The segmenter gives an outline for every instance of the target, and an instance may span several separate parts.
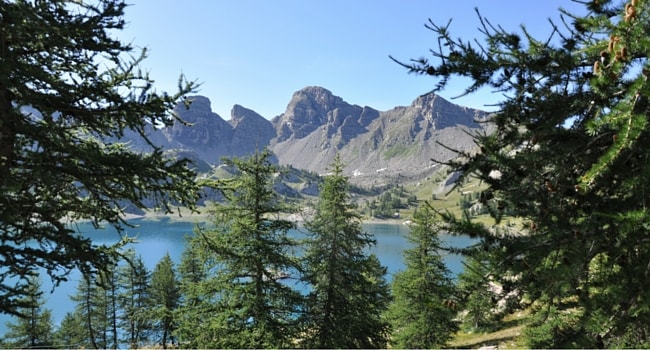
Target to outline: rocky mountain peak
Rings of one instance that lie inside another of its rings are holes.
[[[216,142],[222,142],[229,139],[231,131],[230,125],[217,114],[212,112],[210,100],[203,96],[192,96],[187,98],[191,101],[188,108],[184,103],[179,103],[174,110],[183,121],[192,125],[192,127],[188,127],[183,123],[176,121],[172,127],[165,130],[169,139],[187,145],[193,145],[212,146]]]
[[[428,93],[415,99],[411,106],[422,118],[432,125],[433,129],[440,129],[457,126],[462,126],[477,127],[476,120],[481,119],[485,117],[485,112],[469,108],[456,105],[433,93]]]
[[[332,94],[332,92],[322,87],[316,86],[309,86],[295,92],[290,103],[295,101],[297,104],[303,103],[308,101],[312,103],[315,107],[319,107],[323,110],[331,110],[339,104],[343,103],[343,99],[339,97]]]
[[[350,106],[341,98],[334,95],[328,90],[324,88],[315,86],[311,86],[302,89],[294,93],[284,113],[273,120],[277,128],[278,141],[283,141],[292,138],[300,139],[308,135],[319,127],[327,123],[328,113],[342,106]]]
[[[175,122],[172,126],[148,131],[155,143],[168,149],[191,153],[193,157],[213,165],[220,164],[222,157],[244,156],[266,147],[273,151],[279,164],[290,164],[297,168],[323,173],[338,153],[349,165],[349,172],[357,183],[377,184],[377,178],[387,179],[392,176],[405,176],[430,171],[430,159],[446,161],[458,155],[448,149],[468,151],[476,147],[470,133],[488,131],[486,123],[477,124],[475,120],[486,119],[486,112],[456,105],[432,93],[418,97],[408,106],[401,106],[385,111],[348,103],[325,88],[310,86],[295,92],[284,113],[269,121],[254,111],[239,105],[232,106],[230,120],[226,121],[212,111],[210,100],[203,96],[188,97],[191,102],[189,109],[183,101],[174,110],[185,123]]]
[[[275,137],[275,130],[271,122],[254,111],[237,104],[231,109],[231,118],[229,122],[233,129],[231,147],[235,150],[241,150],[246,153],[256,150],[250,147],[254,146],[258,149],[265,147],[270,143],[271,139]]]
[[[229,122],[233,128],[237,127],[240,123],[244,123],[253,120],[259,120],[261,119],[266,120],[266,119],[253,110],[249,109],[237,104],[235,104],[231,110],[231,118]]]
[[[198,95],[194,96],[187,97],[188,102],[190,102],[190,108],[195,112],[201,112],[212,113],[211,106],[211,102],[208,98],[204,96]],[[180,104],[176,107],[179,109],[183,109]]]

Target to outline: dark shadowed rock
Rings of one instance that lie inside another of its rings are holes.
[[[301,192],[300,193],[311,196],[318,196],[320,192],[319,183],[315,182],[312,182],[308,183],[304,183],[299,190]]]

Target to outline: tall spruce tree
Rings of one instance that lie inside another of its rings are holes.
[[[16,320],[5,323],[7,331],[2,342],[2,347],[11,348],[41,348],[52,347],[56,345],[53,338],[54,328],[52,317],[51,310],[44,307],[46,302],[43,297],[40,278],[38,275],[33,275],[29,280],[28,290],[25,296],[24,305],[30,305],[23,307],[20,311],[21,317],[15,316]]]
[[[433,211],[426,203],[415,211],[409,233],[407,237],[412,246],[404,251],[405,269],[396,273],[393,277],[392,286],[394,300],[390,307],[388,314],[393,330],[390,344],[397,348],[439,348],[444,347],[458,329],[458,325],[455,320],[457,313],[455,306],[455,288],[451,273],[444,263],[442,256],[443,249],[441,240],[438,236],[440,232],[440,224]]]
[[[120,289],[118,297],[118,303],[120,311],[119,324],[122,336],[121,340],[131,348],[138,348],[148,342],[152,327],[151,321],[147,314],[147,312],[152,303],[150,291],[151,273],[144,263],[141,256],[136,256],[134,251],[130,250],[125,254],[126,258],[125,262],[119,267],[117,272],[119,280]]]
[[[178,94],[157,93],[154,89],[154,81],[138,68],[145,58],[145,51],[138,53],[131,44],[125,44],[114,38],[116,31],[122,30],[126,22],[123,15],[126,2],[119,0],[80,1],[76,0],[14,1],[1,0],[0,9],[0,238],[4,243],[0,252],[0,264],[5,267],[0,272],[0,313],[16,313],[26,292],[31,269],[41,268],[48,272],[56,283],[64,279],[67,272],[75,268],[91,271],[109,264],[113,250],[96,247],[62,223],[67,219],[89,219],[95,224],[106,222],[120,227],[124,223],[122,214],[127,202],[142,209],[150,199],[162,210],[171,211],[170,203],[193,206],[197,198],[197,184],[186,160],[172,159],[155,147],[151,153],[134,152],[118,140],[128,129],[148,142],[147,131],[153,125],[171,124],[174,119],[170,112],[182,96],[194,90],[194,84],[180,80]]]
[[[106,324],[105,328],[106,336],[106,346],[116,350],[119,346],[118,315],[120,312],[118,304],[118,290],[120,287],[117,275],[115,271],[118,265],[114,265],[112,269],[102,271],[99,275],[100,290],[100,294],[104,299]]]
[[[177,326],[177,323],[174,317],[175,311],[179,305],[180,295],[179,285],[174,265],[168,252],[156,265],[151,276],[151,284],[150,288],[151,298],[151,309],[149,313],[152,323],[154,332],[157,333],[157,339],[165,350],[170,342],[174,345],[172,335]]]
[[[296,241],[287,234],[296,224],[276,216],[286,208],[273,188],[273,178],[278,168],[270,162],[271,152],[266,149],[246,158],[224,159],[225,163],[235,171],[234,177],[221,183],[220,187],[227,201],[216,205],[213,210],[215,228],[197,230],[191,246],[203,264],[202,272],[208,276],[195,287],[203,295],[193,294],[194,301],[201,304],[188,309],[189,314],[183,316],[181,321],[201,320],[193,332],[187,327],[180,326],[184,331],[182,341],[189,341],[192,347],[245,348],[283,348],[292,347],[298,335],[297,315],[300,311],[302,300],[300,293],[283,281],[297,273],[300,267],[295,256]],[[197,310],[200,314],[191,314]]]
[[[465,40],[454,37],[450,23],[439,25],[430,21],[426,26],[435,33],[439,45],[431,51],[433,57],[401,64],[413,72],[437,77],[436,91],[444,88],[451,77],[460,76],[472,80],[465,92],[469,94],[481,88],[491,88],[501,93],[504,99],[495,102],[496,112],[489,118],[495,132],[476,136],[479,152],[464,153],[452,166],[463,173],[463,178],[477,177],[489,186],[489,195],[482,198],[498,223],[506,212],[520,219],[518,227],[500,227],[498,231],[464,219],[449,217],[449,230],[482,238],[481,249],[486,249],[501,261],[499,275],[516,277],[518,290],[545,307],[537,309],[538,322],[530,326],[533,334],[547,336],[538,342],[532,337],[529,346],[568,347],[622,346],[629,347],[647,347],[650,343],[650,270],[649,212],[647,205],[650,186],[650,129],[648,105],[650,66],[648,59],[650,52],[650,2],[641,0],[623,1],[594,0],[584,2],[585,14],[572,14],[560,9],[561,21],[551,21],[548,37],[534,38],[525,31],[509,31],[479,15],[478,25],[484,40]]]
[[[310,291],[308,295],[304,321],[305,325],[304,340],[300,345],[310,348],[382,348],[387,345],[389,326],[382,316],[390,300],[389,286],[385,279],[386,270],[374,255],[368,255],[365,250],[375,244],[375,239],[362,228],[359,214],[354,211],[354,206],[350,200],[348,179],[343,175],[343,165],[337,154],[331,170],[331,175],[326,176],[322,185],[314,217],[305,222],[305,227],[309,233],[309,238],[305,241],[304,270],[304,281],[309,285]]]
[[[204,329],[209,328],[207,320],[214,316],[215,309],[211,301],[216,293],[207,284],[209,259],[205,258],[207,252],[206,247],[200,244],[198,240],[189,237],[186,247],[182,255],[178,270],[179,274],[179,285],[181,297],[180,304],[175,316],[178,321],[178,327],[176,333],[183,346],[192,347],[207,346],[203,344],[211,344],[212,335]]]
[[[81,321],[83,333],[83,344],[79,344],[84,347],[101,348],[109,348],[108,329],[109,324],[107,315],[108,311],[108,307],[106,297],[106,291],[102,284],[99,284],[97,274],[83,274],[79,282],[76,293],[69,298],[75,303],[75,311],[71,321],[77,319]]]

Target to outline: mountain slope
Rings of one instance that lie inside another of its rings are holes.
[[[345,174],[351,176],[352,182],[370,184],[382,184],[397,176],[410,177],[429,172],[435,164],[431,159],[446,161],[457,155],[442,145],[459,150],[468,150],[475,147],[471,135],[478,132],[485,132],[484,123],[475,122],[486,117],[486,112],[455,105],[434,94],[429,94],[417,97],[410,106],[399,106],[387,111],[379,111],[370,107],[350,104],[323,87],[311,86],[295,92],[287,105],[285,112],[271,120],[266,119],[257,113],[238,104],[232,108],[230,121],[225,120],[211,110],[210,100],[202,96],[188,97],[192,102],[188,109],[182,102],[174,110],[186,124],[176,121],[172,126],[160,129],[151,129],[149,133],[156,144],[168,149],[180,150],[210,164],[217,165],[223,156],[244,156],[268,146],[273,151],[279,164],[324,174],[338,152],[347,165]],[[133,140],[133,145],[141,150],[147,148]]]
[[[486,117],[485,112],[455,105],[434,94],[430,94],[419,97],[408,107],[396,107],[388,111],[380,112],[368,107],[349,105],[323,88],[309,87],[296,93],[284,113],[272,121],[279,135],[272,141],[271,148],[277,156],[281,164],[290,164],[295,167],[321,173],[325,173],[335,154],[339,153],[348,165],[347,170],[350,175],[376,177],[380,173],[384,175],[404,175],[423,171],[434,164],[430,159],[445,161],[455,157],[455,153],[440,144],[459,150],[467,150],[475,147],[470,134],[483,131],[484,124],[475,122]]]

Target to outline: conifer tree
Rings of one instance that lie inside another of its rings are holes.
[[[221,183],[220,188],[226,197],[226,202],[215,206],[213,210],[215,228],[197,230],[191,249],[196,250],[204,265],[203,271],[208,277],[197,286],[203,294],[199,300],[202,306],[191,309],[202,313],[185,315],[181,321],[201,320],[201,324],[189,335],[190,328],[181,326],[185,331],[181,340],[190,342],[190,347],[247,348],[291,348],[297,336],[297,315],[300,310],[302,299],[299,293],[284,281],[298,272],[299,266],[293,251],[297,243],[287,233],[295,226],[292,222],[276,217],[284,208],[278,195],[273,190],[273,177],[278,168],[269,161],[271,153],[266,149],[246,158],[225,159],[224,162],[237,172],[234,177]]]
[[[396,273],[393,277],[392,286],[394,300],[390,307],[388,314],[393,330],[390,344],[397,348],[438,348],[445,347],[453,334],[459,329],[455,320],[457,312],[455,305],[455,288],[451,273],[445,265],[441,255],[443,248],[439,236],[440,226],[433,211],[427,205],[423,205],[415,211],[409,233],[407,237],[412,247],[404,251],[405,269]]]
[[[87,219],[98,225],[103,222],[121,227],[125,224],[123,210],[129,202],[133,207],[144,208],[149,201],[166,212],[171,210],[171,203],[193,207],[198,196],[194,173],[187,165],[187,160],[171,158],[155,147],[148,153],[135,152],[119,140],[127,132],[140,136],[148,143],[147,135],[152,125],[172,124],[175,117],[170,113],[181,97],[194,91],[194,84],[180,80],[178,94],[156,93],[153,80],[139,68],[147,51],[137,52],[132,45],[115,39],[115,33],[123,29],[126,22],[123,16],[127,2],[120,0],[79,1],[75,0],[11,1],[1,0],[0,8],[0,238],[4,243],[0,253],[0,264],[5,267],[0,272],[0,313],[16,313],[32,270],[43,268],[57,284],[73,269],[80,268],[86,273],[111,265],[114,250],[93,246],[89,240],[74,233],[71,227],[62,223],[70,219]]]
[[[389,326],[382,316],[388,306],[390,294],[388,284],[385,279],[386,270],[374,255],[368,255],[365,250],[375,244],[374,237],[362,229],[359,214],[354,211],[350,199],[348,179],[343,175],[343,166],[337,154],[331,170],[331,175],[326,176],[322,185],[314,217],[305,222],[305,227],[309,233],[309,238],[305,241],[304,272],[304,280],[310,288],[305,313],[305,338],[301,345],[310,348],[382,348],[387,345]]]
[[[490,289],[489,279],[492,271],[489,265],[489,260],[486,254],[479,253],[471,256],[466,256],[463,263],[464,267],[463,271],[459,274],[457,285],[460,302],[464,312],[464,321],[471,327],[473,331],[486,330],[493,322],[497,318],[496,309],[496,303],[492,300],[495,296]]]
[[[214,306],[210,301],[215,292],[206,286],[206,282],[208,275],[206,271],[208,262],[201,257],[206,255],[205,247],[199,244],[198,241],[189,237],[178,268],[179,276],[179,285],[181,298],[179,307],[175,316],[178,321],[178,326],[176,333],[180,342],[185,346],[197,347],[200,344],[210,344],[211,335],[203,330],[208,327],[206,320],[214,315]]]
[[[586,347],[607,346],[646,347],[650,342],[650,278],[650,242],[647,238],[650,225],[650,213],[647,208],[647,194],[650,189],[650,124],[648,118],[650,31],[650,1],[593,0],[584,2],[584,14],[572,14],[561,9],[561,19],[550,23],[548,37],[534,38],[526,30],[510,31],[479,15],[477,23],[483,37],[477,40],[457,38],[453,35],[452,22],[442,25],[430,21],[426,26],[433,31],[438,43],[431,60],[425,58],[402,64],[411,71],[437,78],[435,91],[444,88],[448,81],[458,76],[469,78],[471,82],[464,93],[471,94],[482,88],[497,90],[501,99],[494,101],[495,112],[488,118],[495,132],[476,136],[477,152],[462,153],[451,165],[467,179],[476,176],[489,186],[489,195],[482,198],[498,225],[505,212],[517,217],[518,227],[499,226],[497,230],[462,218],[448,217],[451,231],[483,238],[479,249],[486,249],[500,261],[498,275],[516,278],[518,291],[544,307],[536,310],[538,322],[529,326],[551,336],[549,342],[528,344],[534,347],[539,344],[549,347]],[[546,321],[558,314],[568,316],[551,323]]]
[[[144,264],[141,256],[136,256],[134,251],[131,250],[126,253],[127,258],[124,264],[118,268],[120,290],[118,298],[118,302],[120,313],[119,327],[122,331],[122,341],[131,348],[137,348],[148,342],[152,325],[147,313],[152,303],[150,292],[151,273]]]
[[[99,283],[100,283],[100,296],[104,299],[103,303],[105,306],[106,331],[107,347],[114,349],[118,349],[119,343],[118,320],[120,311],[118,305],[118,290],[120,287],[117,274],[115,273],[116,265],[115,265],[109,270],[101,271]]]
[[[55,343],[59,348],[77,349],[88,348],[92,346],[88,341],[84,327],[84,321],[81,314],[75,310],[75,311],[66,313],[58,328],[54,334]]]
[[[153,323],[153,329],[157,334],[163,349],[166,349],[170,339],[173,346],[172,335],[177,326],[174,317],[175,311],[179,304],[180,296],[178,281],[173,261],[168,253],[157,263],[151,276],[151,285],[150,289],[151,297],[151,309],[149,314]]]
[[[98,278],[96,274],[83,274],[79,282],[76,294],[70,296],[71,300],[75,303],[75,318],[81,319],[84,346],[95,348],[109,348],[108,329],[109,324],[107,315],[108,309],[105,289],[98,282]]]
[[[15,316],[16,320],[8,322],[6,324],[7,331],[3,340],[3,347],[14,348],[29,348],[50,347],[54,346],[53,331],[54,326],[52,319],[51,310],[44,307],[46,302],[43,297],[40,278],[38,275],[33,275],[29,280],[28,288],[23,305],[29,305],[19,310],[22,317]]]

